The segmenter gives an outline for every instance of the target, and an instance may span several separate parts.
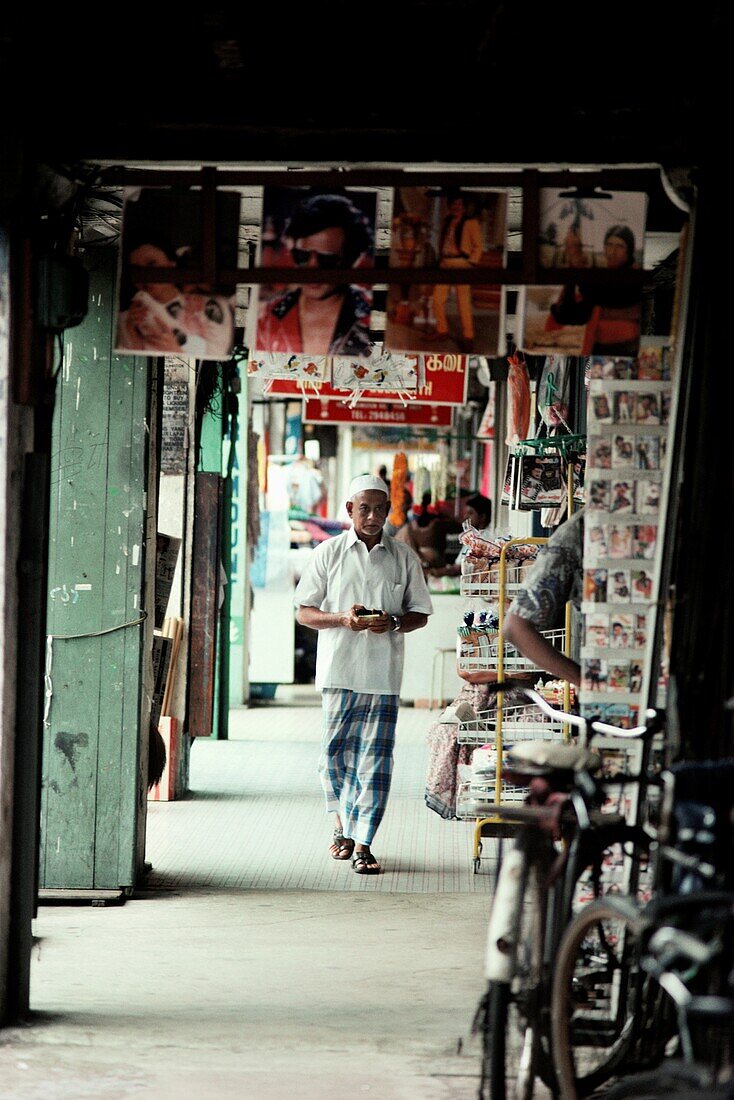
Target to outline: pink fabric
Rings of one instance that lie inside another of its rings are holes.
[[[427,739],[429,754],[425,798],[427,806],[447,820],[456,819],[456,801],[458,785],[458,765],[471,764],[471,757],[475,746],[457,744],[458,724],[436,722],[428,732]],[[486,685],[474,685],[465,683],[452,703],[468,702],[477,712],[489,709],[489,695]]]

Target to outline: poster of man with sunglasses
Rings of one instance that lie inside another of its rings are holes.
[[[272,186],[263,189],[262,226],[282,225],[279,265],[297,269],[330,271],[373,266],[377,192],[352,189],[325,192],[306,188]],[[302,352],[312,355],[369,355],[371,350],[370,325],[372,294],[370,288],[349,282],[308,282],[300,284],[294,281],[274,296],[268,296],[267,286],[261,287],[257,297],[255,338],[252,343],[257,352],[293,353]],[[263,267],[267,258],[261,248],[259,264]]]

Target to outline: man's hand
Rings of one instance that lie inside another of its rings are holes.
[[[367,624],[370,631],[377,634],[381,634],[386,632],[392,628],[391,616],[387,613],[383,612],[379,619],[372,620]]]
[[[344,617],[345,620],[344,625],[349,629],[356,632],[370,629],[371,630],[378,624],[387,619],[389,624],[389,617],[382,613],[379,619],[369,619],[357,614],[358,610],[363,612],[367,609],[362,604],[354,604]],[[377,630],[378,633],[384,632],[385,626],[381,630]]]

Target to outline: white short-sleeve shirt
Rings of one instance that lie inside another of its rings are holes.
[[[302,574],[294,595],[295,606],[311,606],[330,613],[347,612],[355,603],[396,615],[414,612],[432,615],[433,608],[420,561],[412,549],[383,532],[379,543],[370,552],[352,528],[319,544]],[[369,694],[400,694],[404,659],[404,636],[398,632],[374,633],[368,630],[356,632],[339,627],[318,630],[317,658],[315,684],[317,688],[342,688]]]

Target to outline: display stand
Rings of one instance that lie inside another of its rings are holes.
[[[504,693],[497,692],[496,712],[481,712],[475,720],[459,723],[457,743],[480,747],[489,744],[484,761],[476,768],[472,779],[460,785],[457,797],[457,817],[475,820],[473,851],[473,872],[478,873],[481,864],[482,836],[503,838],[514,834],[518,825],[503,820],[499,813],[486,813],[486,805],[493,804],[499,809],[502,805],[522,803],[528,788],[513,785],[503,779],[503,755],[509,745],[520,740],[562,740],[568,737],[568,726],[549,722],[537,708],[529,704],[505,706]],[[507,559],[511,548],[521,545],[543,545],[549,540],[539,537],[511,539],[503,545],[498,567],[461,576],[461,595],[497,606],[498,628],[494,637],[477,655],[458,655],[459,668],[472,671],[495,670],[499,681],[516,672],[537,671],[537,667],[504,640],[502,626],[507,607],[522,583],[522,565]],[[565,628],[542,632],[552,645],[569,655],[570,633],[567,612]],[[565,684],[564,697],[568,698],[570,686]]]

